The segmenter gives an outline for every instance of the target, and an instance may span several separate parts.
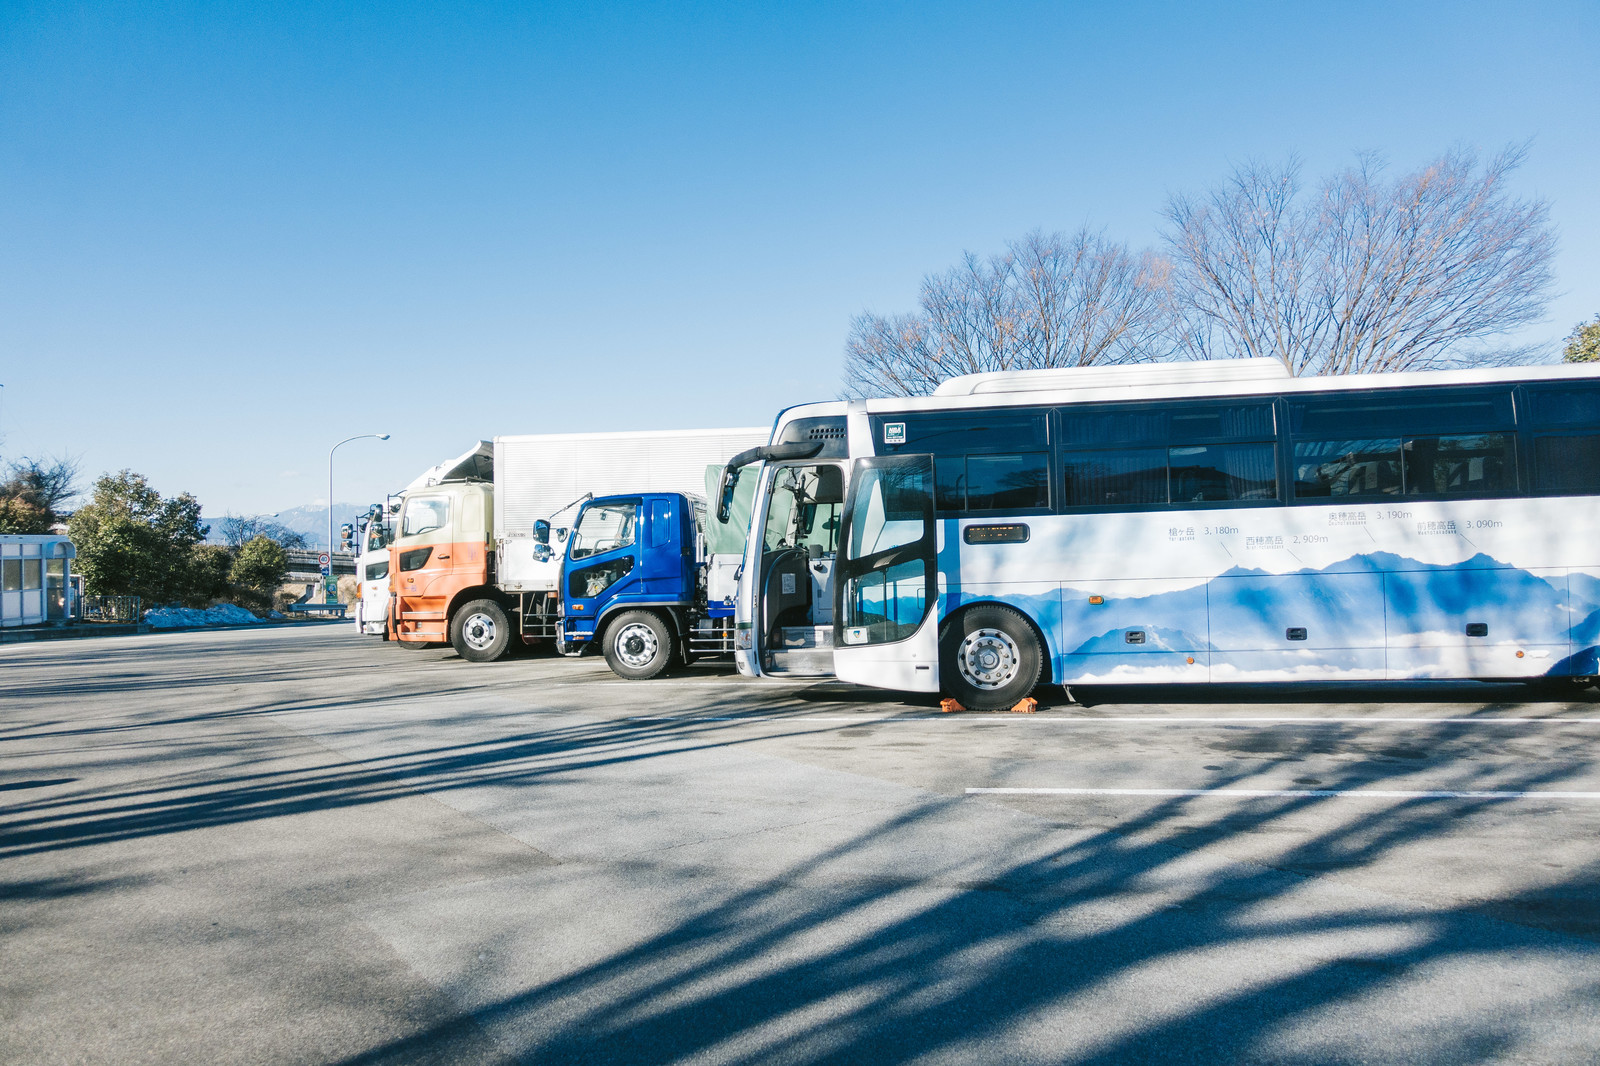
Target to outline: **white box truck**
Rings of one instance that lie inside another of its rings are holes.
[[[591,496],[673,491],[697,496],[703,491],[707,467],[725,464],[734,454],[766,442],[771,432],[763,428],[738,428],[501,436],[429,471],[403,493],[389,542],[389,636],[407,645],[450,642],[464,659],[487,662],[502,657],[517,640],[529,644],[559,636],[560,568],[566,530],[578,504]]]

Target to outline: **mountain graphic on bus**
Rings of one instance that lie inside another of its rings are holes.
[[[1214,664],[1232,655],[1283,650],[1308,660],[1337,649],[1384,648],[1418,663],[1419,676],[1436,676],[1448,656],[1441,652],[1431,666],[1427,649],[1453,647],[1532,649],[1526,669],[1574,672],[1596,657],[1593,649],[1569,656],[1570,649],[1600,644],[1600,576],[1564,568],[1528,570],[1506,564],[1483,552],[1454,564],[1429,563],[1388,552],[1349,556],[1326,566],[1279,573],[1237,566],[1188,588],[1138,596],[1117,596],[1111,593],[1126,582],[1062,587],[1060,647],[1069,656],[1116,656],[1132,666],[1153,653],[1215,653]]]
[[[1084,643],[1074,650],[1075,654],[1132,653],[1207,651],[1213,650],[1209,641],[1186,631],[1170,629],[1158,626],[1149,626],[1144,628],[1128,627],[1142,634],[1143,639],[1139,645],[1129,645],[1126,639],[1127,629],[1119,628],[1108,631]]]

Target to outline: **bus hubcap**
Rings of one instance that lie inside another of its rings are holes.
[[[483,650],[492,645],[495,639],[496,629],[494,621],[486,615],[473,615],[467,619],[463,627],[464,641],[475,650]]]
[[[1005,632],[994,629],[979,629],[967,635],[960,648],[958,659],[959,669],[964,680],[980,689],[995,689],[1003,687],[1017,676],[1020,663],[1020,653],[1017,645]]]
[[[659,647],[654,633],[649,626],[639,623],[632,623],[622,629],[617,637],[615,645],[619,656],[626,665],[637,668],[647,666],[654,658]]]

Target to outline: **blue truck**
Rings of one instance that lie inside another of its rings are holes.
[[[666,492],[617,495],[593,499],[584,505],[567,540],[560,580],[561,606],[559,645],[565,655],[599,646],[613,672],[627,679],[647,679],[703,656],[727,655],[733,651],[734,590],[742,557],[742,529],[738,530],[738,550],[718,552],[718,526],[714,519],[709,542],[705,501],[685,493]],[[535,538],[547,538],[549,530],[536,524]],[[721,542],[734,547],[729,531],[721,530]]]

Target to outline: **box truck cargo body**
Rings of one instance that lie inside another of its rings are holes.
[[[530,643],[559,637],[560,569],[567,531],[581,503],[590,497],[627,492],[700,492],[707,468],[767,439],[770,431],[757,428],[504,436],[481,444],[450,464],[443,464],[404,492],[390,549],[390,635],[405,644],[451,642],[463,658],[479,662],[500,658],[515,641]]]

